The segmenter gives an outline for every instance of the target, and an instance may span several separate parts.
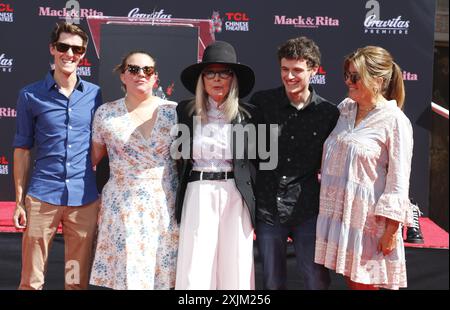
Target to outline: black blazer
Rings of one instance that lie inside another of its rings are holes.
[[[189,103],[193,100],[185,100],[178,104],[177,109],[178,123],[187,125],[189,129],[190,158],[185,158],[181,157],[177,162],[179,181],[177,190],[175,207],[176,217],[178,224],[181,220],[182,209],[189,176],[192,170],[193,165],[192,161],[193,137],[193,116],[189,114]],[[235,159],[235,153],[233,156],[233,169],[235,181],[237,188],[241,194],[248,208],[253,226],[255,225],[255,203],[256,199],[254,195],[254,188],[256,173],[255,162],[248,158],[249,150],[249,145],[247,137],[245,135],[244,159]],[[239,101],[239,112],[235,119],[230,124],[240,124],[244,126],[247,124],[254,124],[253,119],[253,114],[255,110],[254,106],[243,102]],[[250,141],[254,147],[257,141]],[[182,152],[182,143],[178,149]],[[233,141],[235,144],[236,140],[233,136]],[[233,147],[234,153],[237,147]],[[181,134],[179,131],[179,138]]]

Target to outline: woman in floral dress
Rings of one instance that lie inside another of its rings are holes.
[[[401,223],[409,225],[412,219],[412,210],[409,199],[409,183],[413,145],[413,134],[410,121],[401,110],[404,99],[404,87],[401,70],[387,50],[374,46],[369,46],[359,49],[347,57],[344,63],[345,72],[344,76],[349,92],[348,97],[339,104],[340,116],[336,126],[324,144],[321,179],[320,208],[317,225],[315,262],[344,275],[351,289],[376,289],[380,287],[396,289],[407,285],[404,247],[400,227]]]
[[[90,284],[117,289],[169,289],[174,288],[178,239],[178,229],[174,214],[174,207],[177,179],[175,162],[170,158],[169,149],[173,139],[170,135],[170,128],[177,123],[176,103],[164,100],[152,95],[152,88],[157,78],[153,58],[145,52],[130,52],[117,67],[126,94],[124,98],[102,105],[96,112],[93,125],[92,157],[94,166],[105,154],[109,156],[110,177],[102,192],[102,204],[99,217],[99,231]]]

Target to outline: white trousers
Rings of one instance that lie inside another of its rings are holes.
[[[197,181],[188,183],[184,200],[180,229],[180,234],[176,278],[176,289],[183,290],[189,289],[198,290],[254,290],[253,229],[248,209],[235,184],[234,178],[229,180],[205,181]]]

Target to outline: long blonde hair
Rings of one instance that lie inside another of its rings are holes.
[[[347,56],[344,61],[344,71],[347,72],[351,62],[361,77],[362,84],[375,94],[373,90],[375,82],[375,78],[380,77],[384,80],[383,81],[381,89],[381,93],[386,99],[390,100],[395,99],[399,108],[403,107],[405,96],[404,83],[401,68],[395,63],[391,54],[384,48],[377,46],[367,46],[362,48],[358,48],[355,52]]]
[[[208,121],[207,117],[208,105],[208,94],[206,93],[203,81],[202,74],[200,74],[198,78],[196,87],[195,100],[192,100],[190,104],[191,104],[189,111],[191,115],[195,113],[196,115],[200,116],[202,121]],[[224,107],[224,112],[226,119],[230,122],[236,117],[239,111],[239,91],[237,78],[235,74],[234,74],[231,82],[229,92],[225,100],[222,104]]]

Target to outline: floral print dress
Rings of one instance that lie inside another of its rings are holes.
[[[404,246],[400,228],[397,235],[397,246],[389,255],[385,256],[377,250],[378,242],[385,230],[386,217],[407,225],[412,224],[412,209],[409,199],[409,183],[413,145],[413,135],[410,121],[397,106],[394,100],[379,104],[356,127],[354,126],[357,109],[357,103],[347,97],[339,106],[340,117],[335,128],[325,142],[322,161],[320,200],[320,209],[317,224],[316,239],[315,262],[346,276],[355,282],[393,289],[407,286]]]
[[[90,281],[91,284],[116,289],[169,289],[175,287],[175,277],[178,241],[178,228],[175,218],[174,207],[177,184],[176,166],[169,154],[165,155],[155,152],[158,146],[170,146],[174,138],[170,134],[171,127],[177,123],[176,103],[160,99],[157,112],[157,117],[150,137],[146,140],[130,117],[123,98],[113,102],[106,103],[97,109],[93,124],[93,141],[106,145],[110,168],[110,177],[102,192],[102,203],[99,216],[98,237]]]

